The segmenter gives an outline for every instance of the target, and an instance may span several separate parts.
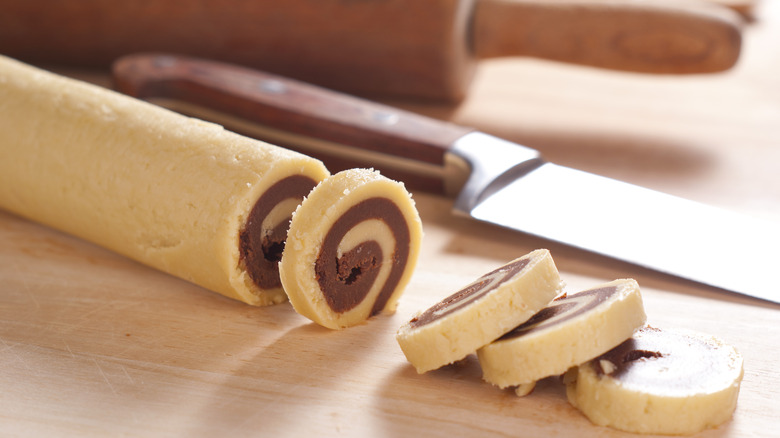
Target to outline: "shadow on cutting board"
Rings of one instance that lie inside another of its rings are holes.
[[[395,323],[389,316],[378,316],[361,325],[338,331],[323,328],[296,314],[289,303],[271,307],[271,313],[291,314],[289,328],[267,345],[251,347],[237,352],[230,369],[223,369],[220,383],[213,386],[207,403],[191,415],[192,421],[188,436],[211,436],[235,433],[243,435],[273,436],[277,434],[289,436],[310,436],[312,429],[334,430],[353,420],[343,415],[344,410],[363,409],[365,395],[361,390],[369,390],[375,383],[376,363],[372,358],[392,350],[377,348],[378,344],[393,342],[392,334]]]
[[[378,390],[381,394],[375,398],[382,422],[376,429],[382,432],[377,436],[394,437],[406,437],[420,434],[420,426],[424,425],[438,436],[458,436],[503,435],[510,431],[525,431],[549,429],[551,425],[561,424],[557,429],[566,429],[576,435],[577,428],[583,426],[585,419],[566,401],[565,388],[558,376],[541,380],[529,396],[517,397],[512,388],[500,389],[483,381],[480,367],[476,355],[471,355],[458,362],[421,375],[409,363],[397,367],[381,384]]]

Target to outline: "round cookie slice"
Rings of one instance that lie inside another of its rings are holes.
[[[409,362],[421,373],[432,370],[462,359],[528,319],[548,304],[559,294],[562,288],[562,282],[548,249],[540,249],[514,260],[487,274],[413,318],[399,329],[396,339]]]
[[[577,368],[567,385],[568,400],[594,423],[630,432],[652,434],[692,434],[723,423],[730,419],[735,410],[743,371],[743,358],[733,347],[714,337],[686,331],[673,331],[647,327],[637,331],[633,337],[612,350]]]
[[[632,336],[635,330],[645,324],[646,317],[638,283],[632,279],[621,279],[557,299],[530,319],[495,341],[477,351],[485,380],[499,387],[518,386],[523,389],[517,395],[529,392],[537,380],[550,376],[563,374],[571,367],[581,364],[611,349]]]
[[[396,310],[397,301],[410,279],[418,257],[422,234],[422,224],[411,197],[402,184],[382,176],[377,171],[366,169],[349,169],[336,174],[317,185],[293,214],[279,268],[282,285],[296,311],[302,315],[325,327],[338,329],[355,325],[380,312],[390,313]]]

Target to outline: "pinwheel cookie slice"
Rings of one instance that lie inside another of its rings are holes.
[[[558,271],[548,250],[540,249],[514,260],[495,270],[484,275],[464,288],[416,316],[398,330],[396,339],[409,362],[421,373],[438,368],[464,358],[528,319],[543,308],[561,292],[562,284]]]
[[[632,336],[633,332],[645,324],[646,318],[638,283],[631,279],[621,279],[557,299],[526,322],[477,352],[485,381],[500,387],[519,386],[527,392],[537,380],[550,376],[562,374],[572,367],[585,362],[611,349]]]
[[[298,313],[325,327],[337,329],[355,325],[378,313],[395,311],[399,298],[410,279],[418,257],[422,236],[422,225],[412,199],[402,184],[384,177],[375,171],[366,169],[351,169],[336,174],[320,182],[293,214],[286,244],[280,264],[280,275],[283,286],[293,306]]]
[[[610,351],[568,373],[567,393],[569,401],[594,423],[636,433],[655,434],[692,434],[728,421],[735,410],[743,371],[743,359],[736,349],[717,338],[699,333],[679,330],[664,330],[648,327],[637,331],[633,337]]]

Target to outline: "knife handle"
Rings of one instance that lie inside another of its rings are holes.
[[[390,178],[404,181],[408,187],[436,193],[449,193],[447,153],[454,142],[472,129],[379,104],[298,81],[234,65],[188,57],[163,54],[136,54],[120,58],[112,66],[114,85],[118,91],[141,99],[163,101],[174,109],[225,125],[228,129],[319,158],[333,171],[354,167],[374,167]]]
[[[740,51],[742,18],[736,13],[722,6],[704,2],[599,0],[480,0],[476,7],[473,27],[475,55],[480,58],[508,56],[528,56],[619,70],[655,73],[705,73],[725,70],[736,64]]]

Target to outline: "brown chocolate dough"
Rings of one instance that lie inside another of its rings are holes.
[[[464,305],[476,300],[497,288],[505,282],[513,277],[525,267],[531,259],[523,258],[514,261],[484,275],[478,280],[465,288],[446,298],[410,321],[410,327],[415,328],[425,325],[445,316],[453,311],[457,308],[456,304],[463,303]],[[501,273],[501,277],[497,280],[493,278]]]
[[[301,200],[309,193],[316,184],[314,180],[304,176],[296,175],[282,179],[270,187],[257,201],[251,211],[244,228],[239,234],[240,246],[240,255],[246,270],[253,282],[260,288],[267,289],[281,286],[278,269],[278,263],[282,255],[289,225],[289,220],[280,223],[270,230],[264,230],[262,226],[264,220],[276,205],[287,199],[293,198]]]
[[[392,232],[397,246],[388,261],[392,263],[392,269],[371,311],[372,316],[383,309],[389,297],[395,289],[405,268],[409,256],[410,234],[405,218],[397,206],[387,198],[370,198],[353,206],[336,221],[326,235],[315,265],[315,270],[317,281],[330,308],[337,313],[348,311],[364,300],[374,282],[383,261],[383,256],[379,244],[374,241],[364,242],[341,256],[337,256],[338,245],[349,230],[361,222],[371,219],[383,220]]]

